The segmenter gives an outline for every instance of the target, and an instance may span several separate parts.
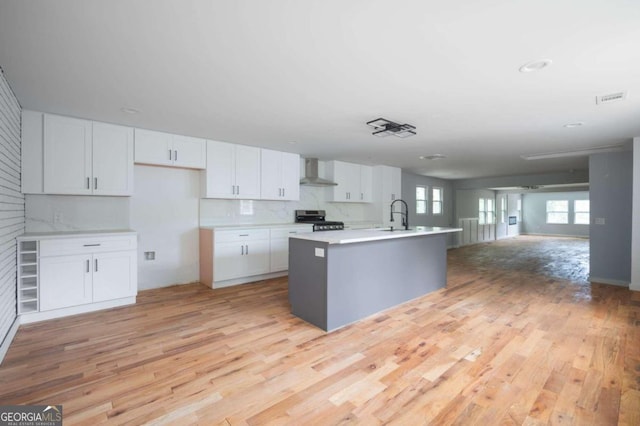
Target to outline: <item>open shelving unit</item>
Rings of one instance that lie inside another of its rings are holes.
[[[39,245],[38,240],[19,240],[18,245],[18,313],[21,314],[31,313],[39,311],[38,293],[39,287],[39,269],[38,265],[39,255],[38,251]]]

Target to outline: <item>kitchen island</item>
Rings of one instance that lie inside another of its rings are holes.
[[[326,331],[331,331],[386,309],[444,287],[446,283],[446,265],[447,233],[460,232],[461,228],[418,227],[408,230],[361,230],[317,232],[297,235],[289,238],[289,300],[293,314]]]

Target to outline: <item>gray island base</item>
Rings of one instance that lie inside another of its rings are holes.
[[[446,286],[446,266],[447,233],[460,231],[452,228],[430,228],[431,232],[423,228],[416,231],[360,231],[358,236],[373,233],[371,238],[353,238],[353,231],[334,231],[301,235],[289,239],[289,298],[292,314],[326,331],[332,331],[381,311],[416,298]],[[333,234],[324,236],[315,234]],[[382,238],[374,238],[376,234]]]

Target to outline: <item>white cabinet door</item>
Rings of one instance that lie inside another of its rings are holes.
[[[92,272],[91,267],[92,255],[69,255],[64,256],[40,257],[40,285],[39,294],[40,310],[43,311],[85,304],[92,302]]]
[[[204,181],[203,198],[225,198],[260,199],[261,159],[259,148],[214,141],[207,141],[207,164]]]
[[[269,240],[255,240],[247,242],[245,250],[246,251],[245,255],[244,276],[249,276],[262,274],[270,272],[270,244]]]
[[[360,188],[361,172],[360,165],[337,161],[332,161],[327,163],[327,177],[337,183],[338,185],[330,188],[330,197],[329,201],[346,202],[361,202],[361,193]]]
[[[93,122],[93,179],[91,183],[94,195],[105,195],[124,196],[133,194],[133,175],[134,153],[133,128],[102,123]]]
[[[361,165],[360,168],[360,180],[359,178],[360,185],[359,202],[372,202],[373,198],[373,171],[372,167],[368,166]]]
[[[230,242],[226,243],[215,243],[214,248],[214,281],[221,281],[246,276],[244,271],[245,267],[246,259],[244,252],[246,243],[242,242]]]
[[[173,162],[172,135],[166,133],[135,128],[135,153],[134,157],[136,163],[171,166]]]
[[[283,199],[288,200],[299,200],[300,196],[300,157],[298,154],[286,153],[282,152],[282,175]]]
[[[236,191],[235,186],[235,152],[234,145],[229,143],[213,141],[207,141],[207,147],[206,151],[207,163],[206,171],[203,172],[205,176],[203,188],[203,197],[208,198],[235,198]]]
[[[277,238],[271,240],[271,251],[270,268],[271,272],[276,272],[288,270],[289,238]]]
[[[198,138],[176,135],[172,135],[173,165],[177,167],[193,168],[198,169],[205,169],[206,165],[206,140]]]
[[[44,192],[51,194],[76,194],[80,195],[92,193],[91,179],[92,175],[92,125],[91,121],[45,114],[44,121]]]
[[[97,302],[110,300],[134,296],[137,294],[137,251],[126,251],[124,252],[118,252],[94,254],[91,266],[93,270],[93,302]]]
[[[247,199],[260,199],[261,177],[260,161],[260,148],[237,145],[235,147],[235,171],[236,193],[236,198]]]
[[[282,183],[282,153],[277,151],[262,149],[261,152],[261,199],[276,200],[283,198],[282,194],[283,190]]]
[[[299,155],[283,152],[261,149],[261,198],[273,200],[299,200],[300,162]]]

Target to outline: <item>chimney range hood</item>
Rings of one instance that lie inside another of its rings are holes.
[[[305,177],[300,180],[300,185],[313,186],[334,186],[338,185],[338,184],[329,180],[318,177],[318,158],[305,158]]]

